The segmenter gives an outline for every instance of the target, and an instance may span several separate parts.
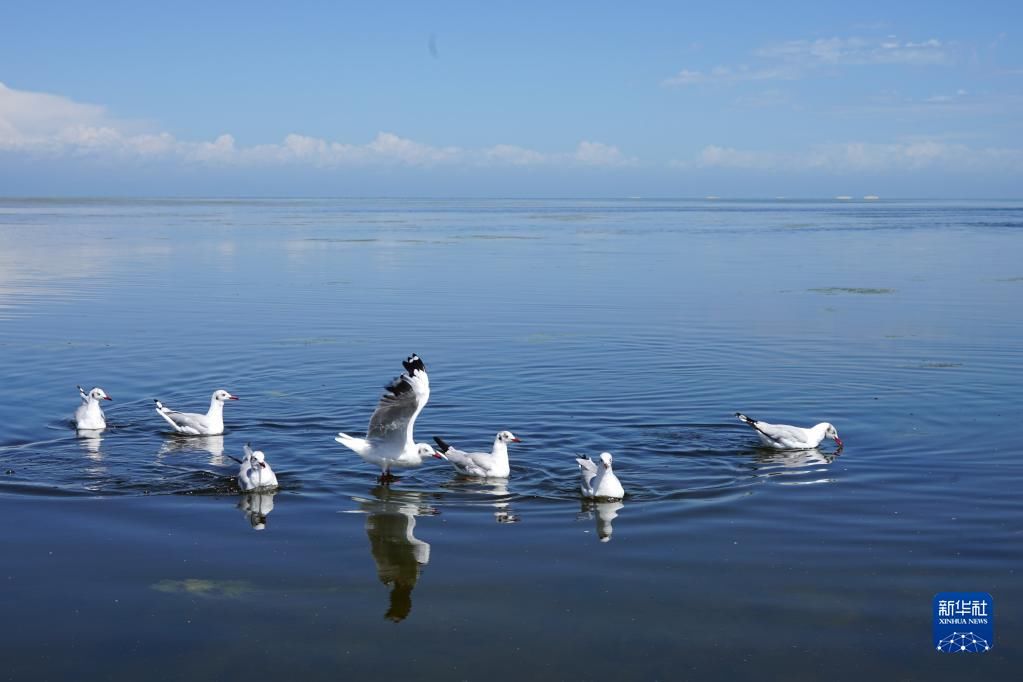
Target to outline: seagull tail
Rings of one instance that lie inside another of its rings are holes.
[[[354,437],[342,432],[339,432],[334,440],[357,453],[361,455],[367,451],[369,447],[369,442],[365,439]]]
[[[181,432],[181,428],[170,418],[168,414],[171,410],[163,405],[158,399],[154,399],[155,407],[157,413],[177,432]]]

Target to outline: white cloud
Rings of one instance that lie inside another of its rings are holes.
[[[874,143],[854,142],[820,145],[801,152],[779,152],[741,149],[712,145],[705,147],[695,160],[673,161],[670,165],[677,168],[723,168],[765,171],[878,172],[933,169],[952,171],[989,171],[997,169],[1012,171],[1023,171],[1023,148],[978,148],[959,143],[953,143],[930,139],[890,143]]]
[[[930,65],[950,63],[953,59],[949,46],[934,38],[921,41],[902,41],[892,35],[882,39],[855,37],[837,37],[808,40],[792,40],[761,47],[752,54],[766,64],[754,67],[744,64],[734,66],[720,65],[706,71],[685,68],[662,81],[662,85],[676,87],[713,83],[734,83],[747,81],[788,80],[799,78],[814,68],[832,65],[872,65],[889,64]]]
[[[482,149],[467,149],[454,146],[433,146],[402,137],[390,132],[381,132],[366,144],[344,143],[293,133],[286,136],[281,143],[240,146],[231,134],[222,134],[211,141],[182,141],[167,132],[133,132],[130,126],[111,118],[103,107],[80,103],[62,96],[11,89],[0,82],[0,152],[52,157],[99,157],[123,160],[160,160],[211,165],[259,166],[297,164],[323,168],[344,166],[385,165],[412,167],[430,167],[440,165],[486,166],[537,166],[542,165],[612,167],[635,165],[636,161],[626,156],[615,146],[584,140],[571,152],[545,152],[504,144]]]
[[[618,148],[598,142],[581,141],[574,155],[574,160],[582,165],[593,166],[601,166],[605,167],[635,165],[635,159],[626,158]]]
[[[684,69],[672,76],[663,80],[661,85],[670,86],[682,86],[712,83],[733,83],[747,81],[790,80],[798,78],[798,71],[787,66],[781,67],[754,69],[745,64],[734,67],[726,66],[717,66],[705,72],[696,70]]]
[[[836,37],[811,40],[792,40],[768,46],[755,51],[756,55],[763,58],[803,63],[860,65],[867,64],[898,64],[923,65],[949,63],[952,58],[946,46],[936,38],[918,42],[898,40],[894,35],[881,39],[873,39],[857,37]]]

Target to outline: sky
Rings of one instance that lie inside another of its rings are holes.
[[[388,2],[40,2],[0,4],[0,196],[236,196],[571,197],[824,197],[1023,198],[1023,3],[1019,2],[681,2]]]

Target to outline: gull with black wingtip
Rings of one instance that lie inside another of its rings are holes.
[[[387,386],[370,420],[366,438],[354,437],[340,431],[335,438],[337,442],[352,450],[365,460],[381,468],[380,483],[387,483],[398,479],[390,472],[393,467],[417,467],[428,457],[440,457],[429,444],[414,442],[413,430],[415,421],[429,399],[430,391],[429,380],[424,363],[416,354],[412,354],[403,363],[405,371]]]
[[[82,403],[76,410],[75,415],[76,429],[86,431],[99,431],[106,428],[105,416],[100,404],[99,400],[113,400],[101,387],[95,387],[86,394],[82,386],[78,387]]]
[[[522,441],[509,431],[501,431],[496,436],[491,453],[461,451],[451,446],[440,437],[434,437],[441,457],[449,461],[459,473],[467,476],[493,478],[507,478],[510,473],[510,465],[508,455],[508,443],[517,443]]]
[[[270,490],[278,487],[277,477],[270,466],[265,460],[265,455],[261,450],[253,451],[250,444],[246,443],[244,447],[244,456],[241,460],[238,476],[239,487],[244,491]]]
[[[587,455],[575,459],[579,466],[581,477],[580,489],[583,496],[589,499],[623,499],[625,494],[623,486],[612,469],[612,454],[603,451],[599,456],[599,464],[590,459]]]
[[[837,444],[840,451],[844,445],[833,425],[827,422],[823,422],[809,428],[804,428],[788,425],[772,424],[751,418],[736,411],[735,416],[744,423],[752,427],[757,433],[762,443],[771,448],[782,450],[814,449],[826,438],[832,438]]]
[[[224,402],[240,399],[225,390],[219,389],[212,394],[209,410],[206,414],[176,412],[163,405],[160,400],[155,400],[156,412],[178,433],[189,435],[219,435],[224,432],[223,413]]]

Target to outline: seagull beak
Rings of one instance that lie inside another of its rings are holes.
[[[239,400],[239,397],[235,396],[236,395],[232,395],[227,399],[232,400]]]
[[[520,443],[521,441],[519,438],[515,437],[511,439],[511,442]]]
[[[266,465],[265,462],[260,462],[260,468],[266,469]]]
[[[112,397],[111,397],[108,395],[104,397],[104,400],[112,401]]]
[[[837,436],[836,435],[835,440],[839,449],[843,449],[844,445],[843,441]]]
[[[446,457],[442,454],[435,452],[431,455],[435,458],[442,459],[446,459]]]

